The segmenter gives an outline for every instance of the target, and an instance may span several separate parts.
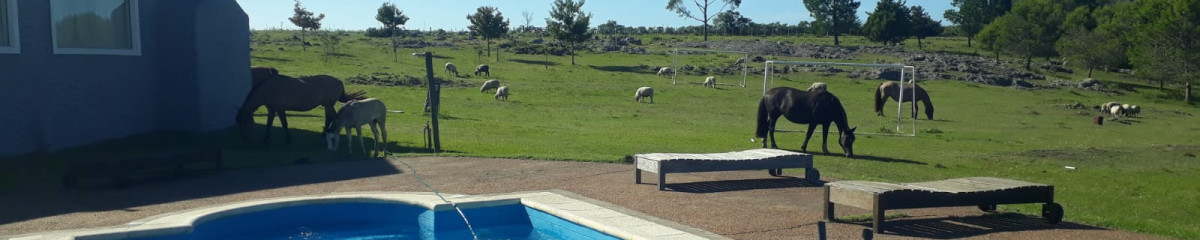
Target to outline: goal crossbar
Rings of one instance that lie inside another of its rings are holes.
[[[739,54],[743,55],[742,59],[744,59],[741,65],[743,78],[741,84],[726,84],[729,85],[733,85],[742,87],[746,86],[749,70],[748,66],[750,61],[748,52],[738,51],[716,50],[700,49],[676,48],[674,51],[674,59],[671,71],[672,73],[672,85],[677,84],[677,77],[679,70],[679,53],[714,53],[735,54]]]
[[[901,70],[900,81],[902,85],[907,84],[914,84],[916,80],[916,71],[914,66],[901,64],[878,64],[856,63],[824,62],[792,61],[782,61],[770,60],[764,62],[764,71],[763,94],[765,96],[768,89],[773,83],[773,64],[796,65],[819,66],[836,66],[859,67],[890,68],[897,68]],[[915,136],[916,130],[915,124],[916,120],[912,121],[912,133],[904,133],[901,128],[902,122],[902,118],[901,114],[903,109],[901,101],[897,106],[897,120],[896,131],[907,136]],[[910,105],[910,111],[916,111],[916,101],[912,101]],[[904,99],[905,93],[902,86],[900,93],[899,99]],[[906,94],[915,94],[915,87],[911,92]],[[905,75],[911,75],[906,82]]]

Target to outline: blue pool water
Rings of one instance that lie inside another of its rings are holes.
[[[206,240],[210,239],[231,240],[350,240],[435,239],[473,239],[461,216],[455,211],[434,211],[419,207],[401,204],[375,203],[326,203],[279,208],[224,217],[196,224],[193,233],[136,239],[141,240]],[[463,213],[474,228],[480,239],[519,239],[540,240],[563,239],[619,239],[524,205],[515,204],[494,207],[463,209]]]

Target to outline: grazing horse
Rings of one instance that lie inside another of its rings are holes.
[[[386,126],[386,108],[383,102],[374,98],[366,98],[368,99],[356,100],[347,102],[336,114],[336,118],[328,125],[323,134],[327,144],[327,149],[335,152],[340,144],[340,139],[339,132],[344,128],[347,141],[348,152],[353,153],[352,146],[351,129],[355,129],[360,140],[360,147],[365,154],[365,142],[362,132],[362,125],[368,125],[372,131],[375,142],[370,156],[375,157],[377,152],[382,153],[386,150],[387,137]],[[380,131],[382,131],[383,141],[379,141]]]
[[[242,127],[242,137],[246,138],[246,132],[253,123],[252,113],[262,106],[266,106],[268,111],[267,126],[264,142],[269,142],[270,128],[277,114],[285,133],[285,142],[290,143],[290,134],[287,130],[288,125],[285,111],[306,111],[311,110],[317,106],[323,106],[325,110],[325,126],[329,126],[335,113],[335,102],[345,102],[356,99],[363,99],[364,91],[346,93],[342,82],[333,76],[322,75],[294,78],[284,75],[277,75],[255,85],[245,99],[242,107],[237,108],[236,123]]]
[[[928,119],[932,121],[934,114],[934,109],[929,96],[925,90],[918,85],[912,84],[905,85],[902,90],[906,93],[901,101],[900,96],[900,82],[886,81],[877,88],[874,97],[874,108],[878,116],[884,116],[883,111],[883,106],[889,97],[901,103],[906,102],[914,102],[913,89],[915,86],[915,99],[922,102],[926,108],[925,112]],[[911,117],[917,120],[917,112],[920,107],[915,107]]]
[[[807,91],[786,87],[778,87],[769,90],[763,97],[759,104],[756,137],[761,138],[763,143],[762,147],[766,148],[768,136],[770,139],[772,148],[777,148],[774,135],[776,122],[784,115],[789,121],[799,124],[809,124],[805,140],[801,148],[801,152],[807,152],[807,145],[817,125],[822,125],[823,135],[822,149],[825,154],[829,153],[827,146],[828,129],[831,122],[837,125],[839,133],[839,144],[844,149],[846,157],[853,157],[853,143],[856,139],[854,134],[855,128],[849,127],[846,112],[838,98],[828,91]]]
[[[251,72],[252,86],[258,85],[260,83],[268,79],[275,77],[279,75],[278,70],[272,67],[256,66],[251,66],[250,68]]]

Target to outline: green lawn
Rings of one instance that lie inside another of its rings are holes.
[[[861,135],[855,147],[857,158],[845,158],[832,135],[831,154],[816,157],[824,176],[837,179],[899,182],[922,181],[971,176],[996,176],[1056,185],[1057,199],[1065,208],[1067,221],[1180,238],[1200,238],[1200,184],[1200,145],[1197,107],[1168,99],[1174,93],[1159,91],[1156,85],[1109,73],[1097,72],[1096,78],[1123,90],[1120,96],[1081,90],[1061,89],[1032,91],[943,80],[922,82],[937,106],[936,120],[918,120],[916,137]],[[698,40],[700,36],[642,36],[652,54],[642,55],[580,52],[573,67],[569,57],[502,53],[501,59],[474,56],[476,47],[463,40],[454,48],[402,49],[394,61],[388,41],[353,35],[342,40],[340,57],[322,59],[319,45],[302,52],[295,43],[255,41],[252,64],[275,67],[288,76],[327,74],[342,78],[377,72],[416,76],[424,81],[424,61],[410,56],[413,51],[434,51],[435,74],[443,78],[442,64],[453,61],[467,76],[476,64],[491,64],[493,77],[511,88],[509,102],[499,102],[477,88],[486,78],[470,76],[448,78],[453,83],[443,87],[440,125],[443,156],[466,156],[614,162],[629,154],[656,152],[720,152],[758,148],[760,143],[751,141],[758,101],[763,87],[761,73],[751,73],[746,88],[726,85],[713,89],[700,86],[701,76],[682,75],[680,84],[671,85],[670,78],[654,76],[652,66],[669,66],[673,58],[660,51],[670,48],[650,39],[666,41]],[[66,162],[81,156],[119,157],[162,148],[203,146],[224,148],[235,167],[266,167],[288,164],[301,158],[319,162],[361,157],[323,151],[316,141],[323,114],[319,108],[288,119],[294,129],[292,146],[284,146],[278,129],[271,145],[263,144],[261,125],[244,141],[231,131],[194,135],[166,133],[135,137],[51,154],[38,154],[0,160],[17,167],[0,169],[0,186],[13,186],[19,182],[56,180]],[[421,111],[426,89],[418,86],[382,86],[350,84],[348,90],[366,90],[368,96],[383,99],[390,109],[407,112],[387,116],[392,151],[403,156],[431,155],[422,145],[421,129],[430,117]],[[826,82],[848,108],[850,123],[861,131],[880,129],[874,124],[895,120],[876,116],[870,106],[876,80],[852,80],[842,74],[824,78],[810,73],[777,76],[774,85],[805,88],[814,81]],[[1103,127],[1091,124],[1096,113],[1089,109],[1069,109],[1064,106],[1077,102],[1090,106],[1109,101],[1137,103],[1143,107],[1143,117],[1126,119],[1127,123],[1107,122]],[[925,51],[975,53],[962,38],[926,38]],[[804,134],[795,132],[776,134],[781,148],[798,150]],[[642,85],[656,88],[655,104],[633,102],[633,91]],[[773,41],[832,44],[832,37],[768,37]],[[1037,215],[1040,204],[1000,206],[1007,210]],[[256,32],[255,39],[287,39],[291,32]],[[694,60],[724,61],[738,58],[730,55],[707,55]],[[861,37],[843,37],[843,45],[868,45]],[[720,83],[740,82],[741,76],[718,76]],[[1076,73],[1059,77],[1081,80],[1087,72],[1077,69]],[[820,152],[819,133],[808,150]],[[799,129],[804,126],[781,122],[780,128]],[[870,56],[863,59],[902,59],[895,56]],[[905,48],[916,49],[915,39],[908,41]],[[750,37],[713,36],[713,40]],[[265,123],[265,117],[257,116],[256,123]]]

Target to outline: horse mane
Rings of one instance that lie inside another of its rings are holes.
[[[242,108],[245,108],[250,99],[257,94],[262,87],[264,85],[272,80],[276,78],[282,78],[287,79],[292,77],[285,75],[280,74],[276,74],[274,77],[268,78],[253,85],[251,89],[247,94],[243,102]]]

